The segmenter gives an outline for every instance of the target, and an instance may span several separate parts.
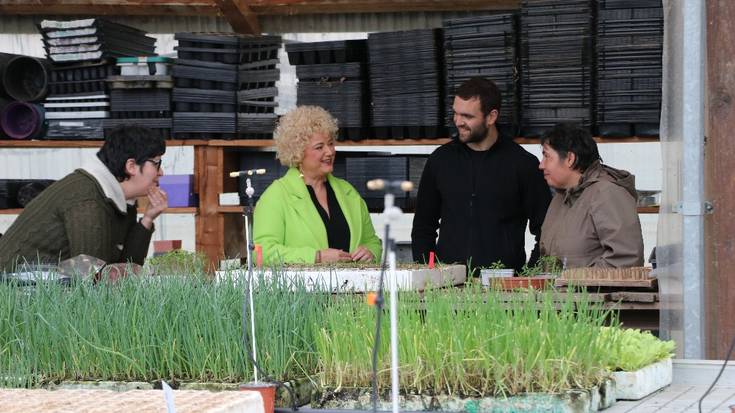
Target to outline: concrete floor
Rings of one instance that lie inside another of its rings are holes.
[[[639,401],[618,401],[610,408],[603,411],[607,413],[644,413],[655,412],[684,413],[698,413],[698,401],[710,385],[703,385],[673,384]],[[735,386],[721,386],[717,385],[704,400],[702,406],[702,412],[731,413],[729,405],[735,405]]]

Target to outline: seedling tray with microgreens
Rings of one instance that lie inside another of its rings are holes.
[[[256,278],[270,279],[275,277],[287,280],[292,285],[305,288],[314,291],[327,291],[343,293],[378,291],[381,275],[384,271],[384,286],[388,285],[388,270],[383,271],[377,264],[361,263],[332,263],[334,264],[298,265],[290,265],[282,267],[277,270],[265,269],[256,270]],[[444,287],[464,284],[466,280],[466,267],[462,265],[440,265],[430,268],[426,265],[410,264],[402,264],[396,269],[397,284],[400,290],[422,290],[430,288]],[[220,279],[241,278],[247,275],[245,270],[218,271],[216,276]]]
[[[506,411],[538,410],[543,405],[562,411],[588,411],[611,402],[609,378],[615,370],[639,368],[668,357],[672,349],[653,337],[631,343],[623,336],[615,313],[570,292],[567,299],[543,299],[551,292],[535,292],[534,306],[523,300],[503,301],[501,292],[474,284],[459,288],[401,292],[397,308],[400,364],[399,381],[403,409],[421,406],[437,410],[490,411],[506,402]],[[32,388],[62,386],[71,381],[143,382],[158,387],[162,379],[180,389],[211,385],[190,383],[220,383],[219,388],[251,380],[254,371],[248,357],[249,333],[243,338],[243,306],[248,286],[245,277],[224,282],[185,273],[167,277],[131,276],[112,283],[75,279],[70,283],[38,282],[31,288],[9,280],[0,284],[0,386]],[[260,277],[253,295],[257,356],[261,369],[275,380],[313,384],[322,396],[314,397],[314,407],[331,408],[340,400],[358,409],[366,408],[371,380],[371,351],[375,342],[376,312],[361,294],[319,294],[281,275],[269,279]],[[388,339],[378,344],[378,388],[381,395],[389,394]],[[381,324],[381,337],[389,337],[387,321]],[[176,271],[172,266],[153,273]],[[289,405],[282,398],[276,405]],[[386,314],[393,309],[386,303]]]

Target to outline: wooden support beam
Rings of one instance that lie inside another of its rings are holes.
[[[514,10],[520,8],[520,0],[463,0],[451,1],[429,0],[400,0],[396,1],[376,0],[249,0],[250,7],[257,15],[289,15],[312,14],[357,13],[406,12],[425,12],[470,10]]]
[[[212,0],[120,0],[113,1],[93,0],[28,0],[24,1],[10,0],[0,0],[0,15],[47,15],[76,16],[123,16],[127,15],[138,16],[202,16],[219,16],[219,10]]]
[[[706,199],[711,200],[714,207],[713,213],[705,216],[705,255],[706,355],[708,359],[724,359],[735,334],[735,281],[735,236],[735,174],[735,140],[732,135],[735,128],[735,34],[731,24],[735,19],[735,2],[728,0],[706,1],[707,29],[707,68],[705,138],[705,171]]]
[[[183,16],[224,16],[240,33],[260,33],[257,15],[291,15],[347,13],[421,12],[455,11],[459,10],[476,11],[514,10],[520,8],[520,0],[459,0],[455,1],[437,0],[401,0],[397,1],[377,0],[24,0],[0,0],[0,15],[49,15],[76,16],[115,15],[162,16],[166,15]]]
[[[244,0],[215,0],[215,3],[225,18],[230,24],[234,32],[244,34],[260,34],[261,32],[260,25],[257,17],[255,14]]]

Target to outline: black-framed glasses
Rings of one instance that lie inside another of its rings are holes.
[[[156,166],[157,170],[161,170],[162,158],[158,160],[151,159],[147,159],[146,162],[150,162],[154,165]]]

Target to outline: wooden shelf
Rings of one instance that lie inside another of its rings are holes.
[[[103,140],[0,140],[0,148],[96,148],[101,147],[104,142]],[[179,140],[171,139],[166,141],[166,146],[190,146],[207,145],[209,141],[203,140]]]
[[[359,146],[402,146],[441,145],[450,142],[451,138],[434,138],[430,139],[369,139],[357,141],[340,141],[336,142],[336,146],[340,147]],[[212,140],[206,141],[206,145],[217,147],[236,147],[241,148],[252,147],[263,148],[274,147],[276,143],[271,139],[242,139],[238,140]],[[599,143],[638,143],[659,142],[659,138],[637,137],[609,138],[601,137],[594,137],[595,141]],[[539,144],[539,138],[528,138],[518,137],[513,140],[520,144]]]
[[[168,208],[162,213],[167,214],[197,214],[198,212],[198,207],[174,207],[172,208]],[[143,210],[139,210],[138,213],[142,213],[145,211]]]
[[[169,208],[163,211],[164,214],[198,214],[198,207],[179,207],[177,208]],[[0,215],[16,215],[20,214],[23,210],[23,208],[17,208],[15,209],[0,209]],[[138,213],[142,213],[145,211],[140,209],[139,208]]]
[[[96,148],[102,146],[104,140],[0,140],[0,148]],[[271,139],[207,140],[190,139],[186,140],[170,139],[165,141],[167,146],[205,146],[247,148],[265,148],[274,147],[276,143]],[[441,145],[449,142],[451,138],[438,138],[436,139],[369,139],[358,141],[340,141],[335,144],[340,147],[359,146],[402,146]],[[612,138],[594,137],[598,143],[629,143],[658,142],[659,138],[626,137],[622,138]],[[520,144],[535,144],[539,143],[539,138],[525,138],[520,137],[513,139]]]
[[[223,140],[217,139],[207,141],[207,146],[220,147],[273,147],[275,144],[272,139],[250,139],[228,140]]]
[[[216,208],[219,213],[243,213],[243,207],[241,206],[220,206]]]
[[[594,139],[597,143],[645,143],[660,142],[659,137],[639,137],[635,136],[629,137],[612,138],[595,136]],[[538,138],[528,138],[518,137],[514,139],[516,143],[523,144],[538,144],[540,139]]]

